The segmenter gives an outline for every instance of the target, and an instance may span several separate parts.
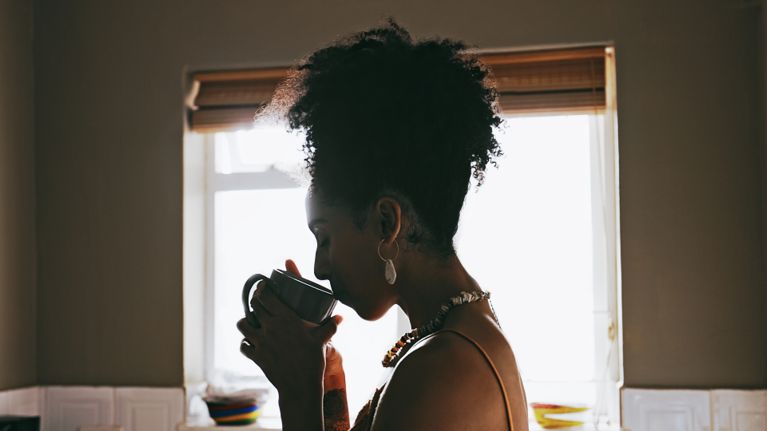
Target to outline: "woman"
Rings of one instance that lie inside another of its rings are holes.
[[[396,304],[407,314],[412,328],[385,354],[382,365],[393,370],[389,378],[359,414],[353,430],[528,430],[525,396],[514,355],[499,327],[487,295],[463,267],[452,247],[460,212],[472,176],[481,184],[486,166],[502,153],[492,133],[501,121],[494,108],[496,92],[487,82],[487,72],[477,60],[465,54],[463,43],[446,40],[413,41],[405,30],[391,21],[386,26],[359,33],[312,54],[278,91],[272,106],[286,108],[290,127],[306,131],[305,152],[311,183],[307,204],[308,226],[317,239],[314,269],[317,278],[330,281],[335,296],[366,320],[377,320]],[[263,284],[254,294],[252,306],[262,327],[254,328],[244,319],[237,324],[244,337],[240,351],[260,366],[277,389],[284,430],[349,430],[341,355],[327,343],[342,319],[336,315],[317,327],[300,320]],[[287,270],[299,273],[292,261],[286,262]]]

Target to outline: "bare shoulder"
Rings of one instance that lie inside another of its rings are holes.
[[[461,336],[450,332],[436,334],[413,348],[398,364],[381,396],[373,422],[372,430],[423,429],[457,430],[476,429],[504,429],[505,417],[504,402],[496,378],[480,352]]]

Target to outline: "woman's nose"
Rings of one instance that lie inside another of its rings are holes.
[[[326,257],[321,254],[318,251],[315,255],[314,268],[314,273],[316,278],[320,280],[327,280],[330,274],[328,261]]]

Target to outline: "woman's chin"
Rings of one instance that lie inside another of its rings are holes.
[[[388,310],[386,309],[373,308],[354,306],[349,304],[345,304],[351,308],[357,313],[359,317],[367,321],[374,321],[378,320],[385,315]]]

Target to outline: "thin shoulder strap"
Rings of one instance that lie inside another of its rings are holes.
[[[497,368],[488,354],[474,339],[454,329],[442,329],[436,332],[450,332],[460,336],[468,341],[476,347],[482,355],[491,368],[500,386],[505,405],[509,429],[510,431],[514,431],[514,428],[512,414],[510,406],[509,397],[503,381]]]

